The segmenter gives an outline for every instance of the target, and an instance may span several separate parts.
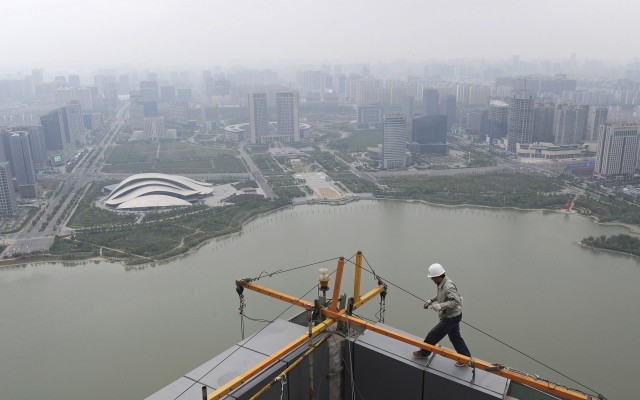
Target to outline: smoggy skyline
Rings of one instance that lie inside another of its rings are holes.
[[[509,59],[516,54],[525,59],[568,59],[573,52],[580,60],[597,59],[617,63],[633,62],[638,56],[635,40],[640,7],[635,2],[616,0],[604,3],[592,1],[553,1],[519,2],[500,0],[485,2],[469,1],[445,2],[410,0],[395,2],[384,0],[266,1],[252,0],[225,1],[187,0],[151,1],[8,0],[0,3],[0,14],[4,17],[0,29],[4,49],[0,70],[27,68],[107,67],[124,66],[136,68],[151,66],[167,67],[227,65],[235,64],[273,66],[297,63],[340,63],[406,60],[412,62],[458,58],[491,59]]]

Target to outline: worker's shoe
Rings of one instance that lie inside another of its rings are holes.
[[[465,367],[470,365],[468,363],[456,362],[455,365],[457,367]]]
[[[414,358],[425,359],[426,359],[430,356],[421,350],[417,350],[419,351],[414,351],[412,354]]]

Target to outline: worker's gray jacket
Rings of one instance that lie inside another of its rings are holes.
[[[451,318],[460,315],[462,312],[462,299],[455,285],[446,275],[442,282],[437,287],[437,295],[430,300],[434,302],[440,303],[442,307],[438,314],[440,319],[447,318]]]

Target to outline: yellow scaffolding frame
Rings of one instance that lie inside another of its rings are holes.
[[[569,400],[588,400],[593,398],[580,392],[563,387],[555,386],[546,381],[537,379],[490,363],[468,357],[450,350],[431,345],[403,334],[379,326],[347,314],[347,308],[338,310],[338,300],[344,265],[344,257],[339,257],[332,300],[329,307],[321,307],[320,312],[327,318],[311,329],[311,334],[305,333],[240,375],[208,395],[207,400],[219,400],[280,359],[307,341],[321,333],[337,321],[342,321],[434,353],[457,362],[471,363],[474,367],[528,386],[561,398]],[[305,300],[253,283],[249,280],[240,280],[235,283],[240,287],[261,293],[269,296],[303,308],[309,311],[314,309],[314,304]],[[354,282],[353,311],[387,289],[383,283],[360,297],[360,287],[362,264],[362,252],[358,251],[356,255],[356,263]]]

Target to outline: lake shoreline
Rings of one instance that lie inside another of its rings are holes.
[[[196,252],[202,247],[216,240],[223,240],[238,234],[244,231],[246,225],[255,220],[286,209],[292,209],[300,205],[323,205],[336,206],[345,205],[344,200],[332,202],[319,202],[316,200],[311,200],[287,205],[259,214],[254,215],[244,222],[238,231],[215,237],[205,240],[190,248],[185,252],[169,257],[153,261],[137,263],[125,263],[120,260],[114,261],[105,257],[90,257],[85,259],[69,260],[65,260],[56,258],[40,257],[33,257],[26,259],[14,259],[0,260],[0,268],[11,267],[39,262],[52,262],[61,261],[66,262],[109,261],[113,263],[117,263],[125,267],[145,265],[150,265],[172,261],[181,257],[187,256]],[[420,203],[430,206],[452,208],[474,208],[496,210],[537,211],[543,211],[570,215],[572,214],[590,217],[594,223],[607,226],[618,226],[626,228],[631,234],[640,234],[640,225],[637,225],[614,221],[608,222],[600,222],[598,217],[594,215],[586,215],[578,213],[567,213],[561,209],[532,208],[510,207],[501,207],[482,205],[475,205],[466,203],[460,204],[446,204],[436,203],[420,199],[390,198],[374,198],[357,199],[359,198],[352,199],[348,202],[369,201],[386,201],[410,203]],[[596,248],[589,246],[583,245],[579,242],[583,246],[598,250],[613,251],[613,250]],[[632,254],[618,252],[618,253],[636,256]]]

